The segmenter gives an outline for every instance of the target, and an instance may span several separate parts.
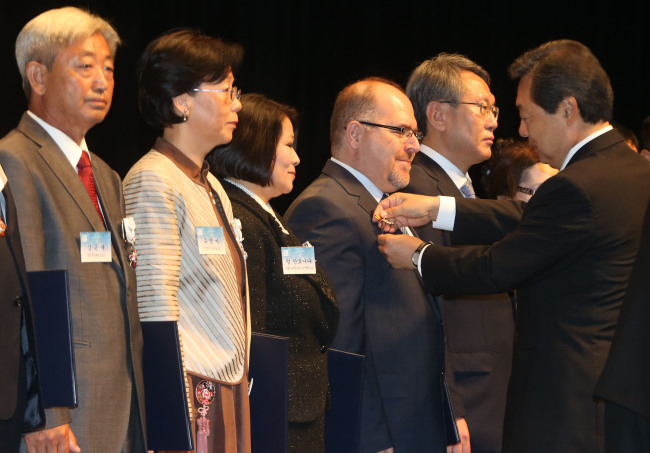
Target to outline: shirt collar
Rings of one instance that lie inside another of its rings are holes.
[[[4,189],[7,183],[7,178],[5,173],[1,165],[0,166],[0,191],[1,193]]]
[[[85,139],[82,139],[81,144],[79,145],[67,135],[63,132],[46,122],[28,109],[27,114],[43,128],[54,141],[64,154],[72,166],[76,170],[79,161],[81,157],[81,153],[85,150],[90,157]]]
[[[209,170],[209,165],[205,159],[201,167],[198,166],[178,148],[168,141],[161,137],[158,137],[153,147],[157,151],[169,158],[181,171],[194,181],[200,184],[204,184],[207,179],[207,174]]]
[[[613,129],[613,126],[609,125],[597,131],[588,136],[577,144],[573,146],[567,155],[561,168],[560,167],[560,171],[564,170],[568,163],[575,154],[581,148],[587,143],[593,140],[599,136]]]
[[[461,170],[445,157],[427,145],[421,144],[420,147],[420,152],[421,152],[430,158],[439,165],[452,180],[456,187],[460,189],[467,181],[472,181],[468,173],[463,173]]]
[[[255,193],[247,187],[234,180],[230,178],[225,178],[224,180],[229,183],[233,185],[241,190],[254,200],[263,209],[274,218],[283,233],[288,235],[289,233],[286,229],[282,223],[278,218],[270,205],[266,203]]]
[[[372,181],[363,174],[357,170],[348,165],[333,157],[330,159],[337,164],[341,166],[350,172],[364,187],[376,200],[379,204],[385,192],[382,191],[373,184]]]
[[[7,182],[7,178],[1,165],[0,168],[0,205],[1,215],[0,219],[6,219],[6,202],[3,191],[6,186]]]

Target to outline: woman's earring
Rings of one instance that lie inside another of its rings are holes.
[[[183,114],[183,122],[187,121],[188,115],[189,112],[187,108],[185,108]]]

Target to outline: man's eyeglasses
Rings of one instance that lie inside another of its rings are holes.
[[[240,100],[242,91],[235,86],[231,88],[225,89],[216,89],[198,88],[194,88],[188,91],[195,92],[228,92],[230,96],[231,101],[234,101],[236,99]]]
[[[411,138],[414,135],[419,142],[423,139],[423,133],[421,132],[415,131],[407,127],[402,127],[386,125],[364,121],[358,121],[359,123],[367,126],[384,128],[398,133],[403,137],[407,139]]]
[[[456,105],[460,104],[473,105],[479,107],[479,112],[483,117],[487,117],[488,114],[492,114],[495,120],[498,120],[499,112],[499,108],[495,105],[490,105],[485,101],[478,103],[471,102],[451,101],[439,101],[440,103],[444,103]]]

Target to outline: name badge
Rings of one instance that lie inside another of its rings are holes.
[[[203,255],[225,255],[227,245],[225,241],[224,231],[222,227],[196,227],[196,233],[199,253]]]
[[[100,262],[112,262],[111,241],[110,232],[80,232],[80,247],[81,263]]]
[[[284,274],[316,274],[316,263],[313,246],[304,246],[300,247],[282,247],[281,249],[283,268]]]

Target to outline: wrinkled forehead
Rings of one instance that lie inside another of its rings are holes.
[[[88,37],[78,39],[61,49],[56,56],[56,59],[63,57],[71,57],[73,56],[79,58],[88,56],[101,61],[114,59],[114,55],[102,33],[97,32]]]

